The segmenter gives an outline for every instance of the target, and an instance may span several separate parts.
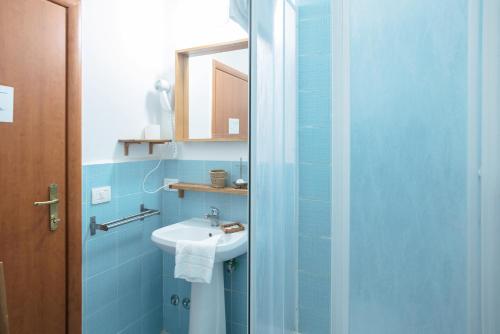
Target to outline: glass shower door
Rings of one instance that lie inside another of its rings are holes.
[[[315,59],[300,57],[299,72],[303,79],[330,90],[326,80],[317,80],[319,74],[331,69],[318,61],[328,59],[329,39],[319,27],[330,23],[333,46],[331,65],[332,84],[331,94],[324,99],[333,105],[331,118],[321,118],[321,127],[331,128],[331,163],[323,169],[331,173],[331,195],[320,199],[331,204],[331,271],[328,265],[330,248],[315,248],[313,242],[300,246],[301,227],[315,217],[328,222],[329,210],[302,212],[298,223],[298,184],[297,129],[306,126],[296,112],[296,6],[287,0],[253,0],[252,5],[251,43],[252,65],[251,109],[250,333],[380,334],[500,334],[500,261],[500,93],[500,2],[496,0],[408,0],[402,1],[338,0],[328,1],[304,0],[297,3],[302,15],[298,28],[303,50],[321,43],[323,47]],[[300,261],[308,258],[321,259],[306,268],[310,278],[325,270],[331,274],[331,291],[320,284],[301,284]],[[314,108],[300,110],[313,113],[327,105],[315,100]],[[313,144],[321,137],[316,133],[306,139]],[[330,186],[330,178],[323,178],[323,185]],[[317,123],[316,114],[307,114]],[[301,305],[306,298],[308,308]]]
[[[293,1],[285,0],[256,0],[252,2],[251,35],[251,123],[250,242],[250,332],[258,334],[263,333],[288,333],[294,330],[296,321],[297,231],[297,199],[296,116],[295,21],[296,13]]]
[[[477,334],[481,333],[496,334],[499,330],[498,264],[500,231],[499,124],[499,28],[500,7],[497,0],[475,1],[383,1],[350,0],[349,17],[350,109],[349,208],[348,259],[348,300],[342,307],[348,315],[348,328],[338,334]]]
[[[350,238],[350,334],[418,334],[465,334],[467,326],[467,160],[468,117],[467,108],[467,2],[445,1],[449,4],[430,7],[431,1],[409,1],[399,4],[389,0],[384,1],[354,0],[351,6],[351,195]]]

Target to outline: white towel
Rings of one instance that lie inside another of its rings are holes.
[[[219,234],[201,241],[178,240],[176,244],[175,273],[175,278],[181,278],[194,283],[210,283],[212,279],[212,276],[216,249],[218,241],[222,234]]]

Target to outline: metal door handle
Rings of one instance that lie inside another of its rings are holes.
[[[32,204],[35,206],[39,206],[50,205],[59,203],[59,199],[57,198],[52,200],[47,201],[35,202]]]
[[[57,230],[60,220],[58,216],[58,205],[59,201],[57,188],[58,188],[57,184],[51,184],[49,187],[49,200],[47,201],[34,202],[33,205],[36,206],[46,206],[44,205],[50,206],[50,210],[49,225],[50,231],[54,231]]]

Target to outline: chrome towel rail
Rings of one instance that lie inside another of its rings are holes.
[[[138,220],[143,220],[146,218],[157,215],[161,215],[159,210],[148,209],[144,207],[144,204],[141,204],[140,209],[140,213],[123,218],[111,221],[104,224],[97,224],[95,216],[90,217],[90,234],[95,235],[97,230],[107,231],[110,229],[118,227]]]

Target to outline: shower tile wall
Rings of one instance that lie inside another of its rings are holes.
[[[248,222],[247,211],[247,197],[221,194],[207,193],[185,192],[185,197],[181,200],[175,192],[163,192],[163,222],[165,226],[194,217],[201,217],[208,212],[209,206],[214,206],[220,209],[221,219],[241,222],[245,224]],[[237,257],[237,268],[233,273],[225,272],[224,278],[225,282],[226,320],[227,333],[235,334],[246,333],[247,327],[247,255]],[[188,334],[189,312],[180,305],[176,306],[171,305],[170,300],[171,295],[175,294],[179,296],[181,300],[186,297],[190,297],[190,284],[186,281],[173,278],[175,260],[174,256],[165,253],[163,258],[164,262],[163,270],[164,292],[164,327],[169,334]],[[164,175],[168,178],[177,178],[182,182],[199,182],[210,183],[208,172],[211,169],[223,169],[231,172],[231,182],[239,177],[239,162],[217,161],[205,161],[165,160]],[[243,175],[248,181],[248,165],[244,163]]]
[[[154,195],[142,194],[141,187],[143,176],[157,162],[132,162],[127,163],[90,165],[83,167],[83,215],[82,219],[83,253],[83,334],[141,333],[146,334],[158,334],[162,328],[162,254],[150,241],[150,233],[161,226],[161,217],[148,218],[143,222],[138,221],[106,232],[98,231],[94,237],[89,234],[89,217],[95,216],[98,223],[119,218],[139,212],[139,204],[144,203],[148,208],[161,209],[161,193]],[[95,205],[91,205],[91,187],[112,186],[112,202]],[[158,184],[161,180],[161,174],[151,178],[151,184]]]
[[[330,230],[331,221],[330,217],[331,199],[330,183],[331,167],[331,73],[330,43],[330,0],[301,0],[299,4],[298,40],[299,64],[299,126],[298,130],[299,142],[299,333],[328,333],[330,329],[330,251],[331,247]]]

